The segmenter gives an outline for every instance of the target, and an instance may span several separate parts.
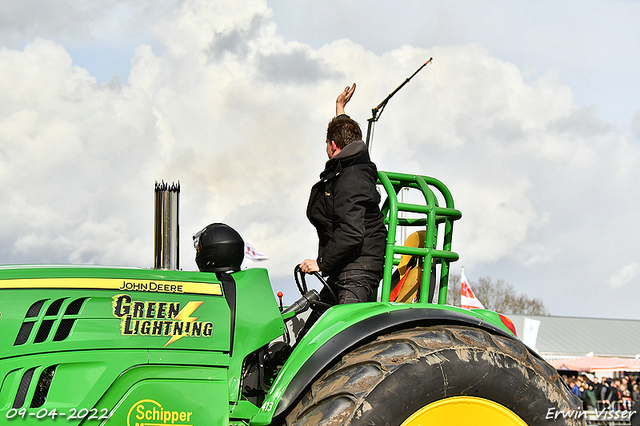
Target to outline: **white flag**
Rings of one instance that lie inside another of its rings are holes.
[[[525,317],[524,322],[524,330],[523,337],[522,341],[528,346],[536,351],[536,343],[539,329],[541,321],[530,318]]]
[[[478,308],[485,309],[481,302],[476,298],[474,294],[464,273],[464,269],[462,269],[461,276],[461,307],[465,309]]]
[[[263,253],[259,252],[248,243],[246,241],[244,244],[244,260],[246,260],[256,262],[268,260],[270,258]]]

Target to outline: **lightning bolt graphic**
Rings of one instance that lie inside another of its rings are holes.
[[[199,317],[190,317],[194,312],[204,301],[189,301],[187,305],[183,307],[175,318],[176,321],[181,321],[187,323],[192,323],[196,321]],[[180,335],[175,335],[163,346],[165,347],[178,340],[186,335],[181,333]]]

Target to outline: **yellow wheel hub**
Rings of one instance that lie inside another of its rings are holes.
[[[454,426],[459,425],[490,426],[527,426],[523,420],[510,410],[498,403],[483,398],[464,396],[459,396],[444,399],[429,404],[417,411],[413,415],[403,422],[401,426],[421,426],[444,425]]]

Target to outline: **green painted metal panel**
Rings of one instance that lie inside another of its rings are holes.
[[[396,311],[419,309],[428,309],[435,312],[440,311],[454,312],[468,318],[471,324],[476,320],[485,322],[511,335],[510,330],[503,324],[498,315],[492,312],[483,310],[469,310],[447,305],[429,304],[411,304],[384,302],[371,302],[354,304],[340,305],[330,308],[311,329],[291,354],[262,405],[260,412],[250,419],[252,425],[269,425],[282,395],[300,370],[310,357],[324,345],[349,328],[355,326],[370,318],[387,314]],[[437,323],[432,317],[431,321],[435,324]],[[429,317],[425,314],[425,320]]]

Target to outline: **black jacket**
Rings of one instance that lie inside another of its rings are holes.
[[[324,276],[336,277],[342,271],[355,269],[360,270],[383,271],[386,238],[387,232],[379,206],[380,195],[376,187],[377,168],[370,158],[364,142],[356,141],[348,145],[326,163],[325,169],[320,176],[321,180],[312,187],[307,210],[307,216],[316,229],[319,237],[318,264]]]

